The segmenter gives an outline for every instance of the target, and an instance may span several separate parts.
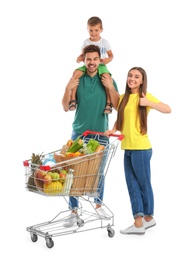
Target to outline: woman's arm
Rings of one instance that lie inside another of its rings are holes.
[[[148,102],[148,106],[154,109],[155,109],[160,112],[165,113],[171,113],[171,108],[166,104],[161,102],[157,103],[149,101]]]
[[[157,103],[151,101],[147,99],[145,95],[144,94],[143,92],[142,94],[142,98],[140,98],[139,103],[140,106],[148,106],[152,108],[157,110],[158,111],[164,113],[171,113],[171,108],[166,104],[161,102]]]

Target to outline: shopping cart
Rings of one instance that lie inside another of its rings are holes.
[[[109,213],[109,218],[100,215],[95,206],[94,198],[98,197],[105,182],[105,180],[111,160],[114,156],[119,143],[125,136],[113,134],[109,135],[115,139],[112,142],[100,138],[105,133],[99,132],[95,132],[87,130],[81,137],[86,143],[93,137],[95,139],[106,148],[102,151],[73,158],[68,159],[61,157],[60,150],[62,149],[46,154],[45,157],[52,156],[59,158],[53,165],[41,165],[32,163],[31,159],[23,161],[25,169],[25,190],[46,196],[62,196],[67,204],[69,206],[69,196],[73,196],[77,198],[79,203],[79,208],[77,214],[77,223],[71,227],[64,227],[64,223],[66,222],[71,212],[68,206],[68,210],[62,211],[49,221],[27,227],[26,230],[30,233],[31,239],[34,243],[38,240],[38,236],[45,238],[47,248],[52,248],[54,245],[53,237],[76,233],[99,228],[107,228],[108,236],[113,237],[115,233],[113,228],[114,224],[114,213],[102,202],[102,204]],[[65,171],[67,172],[65,180],[62,184],[60,179],[48,184],[48,179],[45,185],[40,176],[50,172],[56,174]],[[84,204],[86,205],[84,210]]]

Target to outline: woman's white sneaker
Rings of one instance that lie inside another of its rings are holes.
[[[154,218],[153,218],[149,221],[145,221],[143,218],[143,225],[145,229],[147,229],[155,226],[156,224],[156,222]]]
[[[144,226],[140,227],[137,227],[134,225],[130,226],[129,228],[121,230],[120,231],[121,234],[134,234],[141,235],[145,234],[145,230]]]

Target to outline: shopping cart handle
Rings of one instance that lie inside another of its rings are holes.
[[[109,137],[111,136],[112,137],[118,137],[118,141],[119,139],[120,141],[124,139],[125,136],[124,135],[114,134],[110,134]]]
[[[99,135],[106,136],[104,132],[99,132],[87,130],[81,135],[86,136],[90,134]],[[118,140],[122,141],[120,140],[124,139],[125,136],[124,135],[114,134],[110,134],[109,137],[118,137]]]

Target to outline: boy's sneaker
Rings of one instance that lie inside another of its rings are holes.
[[[71,213],[67,219],[65,219],[65,223],[62,225],[65,227],[72,227],[76,222],[77,224],[77,214]]]
[[[143,218],[143,225],[145,229],[151,228],[152,227],[156,225],[156,222],[154,218],[153,218],[149,221],[145,221]]]
[[[101,207],[100,207],[97,209],[96,210],[100,216],[107,220],[110,220],[111,218],[111,216],[105,212],[105,210]]]
[[[126,229],[120,230],[121,235],[122,234],[126,234],[124,235],[128,234],[132,234],[141,235],[145,234],[145,230],[144,226],[137,228],[133,223],[133,225]]]

